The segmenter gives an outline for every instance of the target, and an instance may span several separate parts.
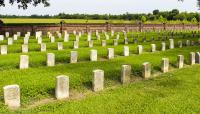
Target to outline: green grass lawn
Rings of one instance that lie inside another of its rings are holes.
[[[199,97],[200,91],[200,86],[199,81],[200,83],[199,72],[200,68],[199,64],[194,66],[185,68],[180,70],[176,70],[170,73],[163,74],[156,78],[149,80],[138,82],[133,83],[128,85],[119,85],[114,88],[108,88],[107,90],[97,93],[90,93],[86,98],[82,98],[73,100],[62,101],[58,101],[32,109],[27,110],[19,111],[19,113],[42,113],[46,114],[53,113],[60,114],[58,113],[79,114],[109,114],[114,113],[114,114],[118,113],[123,114],[147,114],[151,113],[156,114],[161,114],[165,113],[170,114],[185,114],[192,113],[196,114],[200,113],[200,101],[199,103],[200,95]]]
[[[8,51],[8,55],[0,55],[0,88],[3,88],[3,86],[13,84],[19,84],[21,91],[21,99],[22,107],[18,110],[14,112],[9,110],[4,104],[3,97],[3,90],[0,89],[0,113],[72,113],[70,114],[79,113],[125,113],[123,114],[132,113],[199,113],[200,110],[198,101],[199,97],[199,82],[200,80],[199,75],[200,65],[188,66],[189,60],[189,53],[199,51],[200,46],[190,46],[181,48],[177,48],[177,43],[180,39],[184,42],[189,39],[197,42],[199,38],[197,37],[192,38],[191,33],[186,31],[186,36],[184,39],[179,33],[174,37],[176,48],[164,51],[164,52],[159,51],[162,41],[157,41],[141,42],[143,33],[142,32],[138,43],[134,44],[130,37],[130,33],[128,34],[130,41],[128,45],[130,48],[130,56],[126,57],[122,56],[123,50],[123,40],[121,39],[118,46],[112,46],[112,40],[114,37],[107,41],[107,47],[100,47],[100,42],[94,39],[94,48],[87,48],[86,34],[81,39],[79,49],[72,49],[72,44],[74,37],[70,34],[70,41],[65,43],[64,44],[64,50],[60,51],[56,51],[56,43],[52,43],[45,36],[43,41],[47,44],[47,51],[48,52],[39,52],[39,46],[33,36],[31,37],[29,47],[31,51],[27,54],[30,58],[30,68],[26,70],[18,70],[19,58],[22,54],[20,49],[23,42],[22,38],[15,42],[13,46],[9,46]],[[62,74],[70,77],[70,99],[63,101],[54,101],[55,77]],[[95,93],[91,91],[92,70],[101,69],[105,71],[105,90],[100,92]],[[132,66],[132,75],[131,84],[123,85],[120,84],[121,65],[128,64]],[[152,74],[160,76],[146,81],[141,78],[141,65],[145,62],[150,62],[152,65]],[[169,58],[170,62],[170,73],[162,74],[160,70],[161,59],[165,57]],[[56,56],[56,67],[46,67],[46,53],[49,52],[53,52]],[[185,60],[186,68],[177,71],[176,67],[177,55],[181,54],[185,56]],[[77,50],[79,55],[78,63],[74,64],[69,64],[69,54],[71,50]],[[89,62],[89,50],[96,49],[98,50],[98,62]],[[112,60],[106,60],[107,50],[108,47],[113,47],[115,50],[115,58]],[[140,55],[136,54],[137,45],[142,44],[144,48],[144,53]],[[153,53],[149,52],[151,43],[157,44],[157,52]],[[153,36],[157,37],[156,33],[147,33],[147,41]],[[0,42],[0,45],[4,44],[8,41]],[[63,41],[57,38],[56,42]],[[166,42],[168,48],[168,39]]]
[[[84,19],[56,19],[48,18],[50,19],[46,18],[36,18],[38,19],[30,18],[0,18],[5,24],[32,24],[30,23],[35,24],[51,24],[55,23],[59,24],[60,22],[60,21],[64,20],[66,24],[67,23],[86,23],[86,20]],[[137,21],[129,20],[108,20],[110,21],[106,20],[88,20],[88,23],[104,23],[108,22],[113,23],[137,23]],[[163,22],[155,21],[148,21],[144,23],[148,24],[160,24]],[[171,24],[182,24],[183,22],[181,21],[169,21],[166,23]],[[187,24],[194,24],[196,23],[189,22],[185,22]]]

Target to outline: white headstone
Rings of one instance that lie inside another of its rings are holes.
[[[16,40],[18,39],[18,35],[14,34],[13,36],[15,41]]]
[[[55,54],[53,53],[48,53],[47,56],[47,66],[55,66]]]
[[[177,66],[179,69],[183,68],[184,64],[184,56],[182,55],[178,55],[177,60]]]
[[[162,42],[161,47],[162,45],[161,50],[161,51],[165,51],[166,50],[166,46],[165,42]]]
[[[79,47],[79,41],[74,41],[73,45],[74,49],[78,49]]]
[[[77,63],[78,55],[77,51],[71,51],[70,56],[70,63]]]
[[[88,40],[88,45],[91,49],[93,46],[93,41],[91,40],[89,42]]]
[[[27,45],[29,41],[29,38],[28,37],[24,37],[24,44],[26,44]]]
[[[51,43],[54,43],[55,41],[55,37],[53,35],[50,39]]]
[[[113,59],[114,57],[114,48],[108,48],[108,59]]]
[[[190,52],[190,65],[194,65],[195,63],[195,53],[194,52]]]
[[[129,56],[129,47],[128,46],[124,46],[124,56]]]
[[[25,69],[29,68],[29,59],[28,55],[21,55],[20,58],[20,64],[19,68],[21,69]]]
[[[196,52],[195,55],[195,62],[198,64],[200,64],[200,53],[198,52]]]
[[[106,40],[102,40],[102,41],[101,43],[104,48],[106,45]]]
[[[1,45],[1,55],[6,55],[7,53],[7,45]]]
[[[118,39],[114,39],[113,41],[113,45],[116,46],[118,45]]]
[[[5,37],[9,37],[9,32],[5,32]]]
[[[13,45],[13,38],[8,38],[8,45]]]
[[[167,58],[162,58],[161,65],[162,65],[161,68],[162,72],[165,73],[169,71],[169,59]]]
[[[3,89],[4,93],[4,97],[5,105],[6,105],[11,109],[16,109],[20,107],[20,89],[18,85],[7,85],[9,86],[4,86]]]
[[[174,40],[173,39],[169,39],[169,49],[174,49]]]
[[[38,37],[37,42],[38,40],[38,44],[41,44],[42,42],[42,37]]]
[[[0,41],[3,41],[4,39],[4,35],[0,35]]]
[[[144,64],[143,62],[142,69],[142,74],[143,78],[145,78],[146,79],[151,77],[151,64],[149,62],[145,62]]]
[[[155,52],[156,50],[156,45],[155,44],[151,44],[151,52]]]
[[[129,65],[122,65],[121,70],[121,82],[122,84],[129,83],[130,82],[131,74],[131,66]]]
[[[28,45],[24,44],[23,46],[22,44],[22,53],[28,53]]]
[[[142,45],[138,45],[137,49],[138,53],[138,54],[142,54],[143,50],[143,49]]]
[[[93,87],[93,91],[96,91],[94,92],[99,91],[103,90],[104,86],[104,71],[102,70],[94,70],[93,73],[93,79],[92,83]]]
[[[69,77],[64,75],[59,75],[61,76],[57,76],[56,79],[56,84],[55,93],[56,99],[64,99],[69,97]]]
[[[46,44],[45,43],[41,43],[40,46],[41,52],[45,52],[46,50]]]
[[[62,42],[58,42],[57,45],[57,49],[59,50],[63,50],[63,43]]]
[[[90,61],[97,61],[97,50],[90,50]]]
[[[69,40],[69,34],[65,34],[64,38],[64,42],[68,42]]]

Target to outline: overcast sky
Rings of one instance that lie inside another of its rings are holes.
[[[197,5],[196,0],[184,0],[184,2],[178,2],[178,0],[50,0],[51,7],[46,7],[44,8],[41,4],[37,7],[30,6],[27,10],[18,9],[17,4],[15,4],[12,6],[7,4],[7,6],[5,7],[1,7],[0,10],[0,14],[11,14],[20,15],[43,14],[41,15],[47,14],[54,15],[62,12],[67,13],[75,13],[100,14],[109,14],[107,13],[114,14],[120,14],[128,12],[131,13],[147,13],[151,12],[155,9],[158,9],[162,11],[166,10],[179,9],[180,11],[195,12],[199,12],[198,9]],[[4,0],[7,1],[9,0]]]

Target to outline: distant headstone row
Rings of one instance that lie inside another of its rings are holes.
[[[6,45],[1,45],[0,47],[0,51],[1,55],[5,55],[8,54],[8,46]],[[21,45],[21,52],[23,53],[27,53],[29,52],[29,48],[28,44],[25,44]],[[40,50],[41,52],[45,52],[47,51],[47,47],[45,43],[41,43],[40,46]],[[174,49],[175,47],[174,41],[173,39],[169,39],[169,49]],[[194,41],[186,40],[185,46],[193,46],[195,45],[195,42]],[[58,42],[57,45],[57,50],[64,50],[63,44],[62,42]],[[79,42],[75,41],[74,41],[73,45],[73,49],[78,49],[79,47]],[[165,51],[166,49],[166,44],[167,43],[163,42],[161,44],[161,51]],[[138,45],[138,54],[141,54],[143,52],[143,48],[142,45]],[[149,51],[154,52],[156,51],[156,44],[151,44],[151,50]],[[181,48],[183,47],[183,43],[182,41],[178,41],[177,46],[177,47]],[[123,53],[127,56],[129,55],[128,52],[129,50],[127,46],[123,48],[125,49],[123,50],[128,50]],[[91,49],[93,46],[93,42],[91,41],[90,40],[88,45]],[[102,44],[103,47],[106,46],[106,41],[104,40],[103,39]],[[196,43],[196,44],[200,44],[200,40]]]

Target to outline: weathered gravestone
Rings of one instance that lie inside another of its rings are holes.
[[[9,86],[5,86],[3,87],[4,95],[4,99],[5,105],[6,105],[11,109],[16,109],[20,107],[20,89],[18,85],[7,85]]]
[[[182,42],[183,41],[178,41],[178,47],[181,48],[183,47]]]
[[[77,63],[78,55],[77,51],[71,51],[70,54],[70,63]]]
[[[165,73],[169,71],[169,59],[167,58],[162,58],[161,65],[161,70],[164,74]]]
[[[4,39],[4,35],[0,35],[0,41],[3,41]]]
[[[28,37],[24,37],[24,44],[26,44],[27,45],[29,41],[29,38]]]
[[[123,52],[124,56],[129,56],[129,47],[128,46],[124,46],[124,51],[123,49],[124,53]]]
[[[106,40],[102,40],[101,44],[104,48],[106,45]]]
[[[51,66],[49,67],[54,66],[55,66],[55,54],[53,53],[47,53],[47,66]]]
[[[50,37],[51,44],[52,43],[56,42],[55,41],[55,37],[54,36]]]
[[[184,56],[182,55],[178,55],[177,60],[177,66],[179,69],[183,68],[184,64]]]
[[[174,49],[174,40],[173,39],[169,39],[169,49]]]
[[[129,83],[130,82],[131,74],[131,66],[129,65],[122,65],[121,70],[121,82],[122,84]]]
[[[195,62],[198,64],[200,64],[200,53],[198,52],[196,52],[195,55]]]
[[[93,91],[96,91],[94,92],[99,91],[100,91],[104,89],[104,71],[102,70],[94,70],[93,73],[93,81],[92,79]]]
[[[14,40],[17,40],[18,39],[18,35],[16,34],[13,35]]]
[[[143,50],[143,49],[142,45],[138,45],[137,49],[137,53],[140,54],[142,54]]]
[[[46,44],[45,43],[41,43],[40,46],[40,48],[41,52],[45,52],[46,50]]]
[[[69,97],[69,77],[64,75],[59,75],[61,76],[57,76],[56,79],[56,84],[55,93],[56,99],[64,99]]]
[[[93,41],[91,40],[89,41],[88,42],[88,47],[92,48],[93,46]]]
[[[150,78],[151,76],[151,64],[149,62],[145,62],[144,64],[143,62],[142,69],[142,77],[146,79]]]
[[[165,51],[166,50],[166,46],[165,42],[162,42],[161,45],[161,51]]]
[[[20,58],[20,63],[19,68],[21,69],[25,69],[29,68],[29,59],[28,55],[21,55]]]
[[[124,44],[128,44],[128,38],[125,38],[124,40]]]
[[[97,61],[97,50],[90,50],[90,61]]]
[[[22,53],[28,53],[28,45],[22,45]]]
[[[66,33],[64,36],[64,42],[68,42],[69,40],[69,34]]]
[[[13,38],[8,38],[8,45],[13,45]]]
[[[63,50],[63,43],[62,42],[58,42],[57,45],[57,49],[59,50]]]
[[[37,40],[38,44],[41,44],[42,42],[42,37],[38,37]]]
[[[78,49],[79,47],[79,41],[74,41],[73,45],[74,49]]]
[[[5,32],[5,37],[9,37],[10,36],[9,32]]]
[[[6,55],[7,53],[7,45],[1,45],[1,55]]]
[[[113,39],[113,45],[116,46],[118,45],[118,39]]]
[[[156,45],[155,44],[151,44],[151,52],[155,52],[156,50]]]
[[[194,65],[195,63],[195,53],[194,52],[190,52],[190,65]]]
[[[108,48],[107,52],[108,51],[107,55],[109,60],[110,59],[113,59],[114,57],[114,48]]]

